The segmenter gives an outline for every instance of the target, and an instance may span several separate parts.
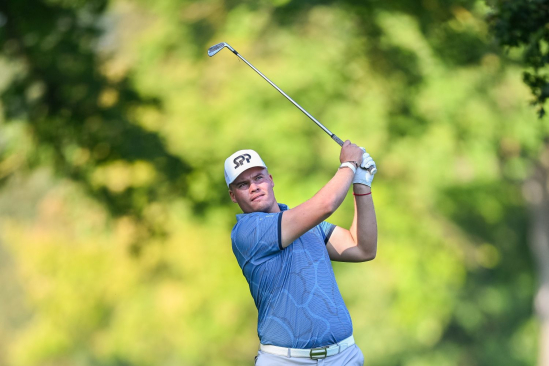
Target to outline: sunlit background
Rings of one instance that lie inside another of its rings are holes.
[[[263,0],[259,1],[111,0],[8,0],[0,5],[0,223],[0,366],[47,366],[251,365],[258,348],[256,307],[231,249],[230,232],[239,208],[230,201],[223,176],[223,160],[239,148],[258,150],[273,175],[277,200],[294,207],[312,196],[337,172],[340,148],[327,135],[227,49],[210,59],[205,51],[213,44],[227,42],[338,136],[364,146],[376,162],[379,170],[372,187],[379,227],[378,254],[374,261],[360,264],[333,263],[338,284],[353,319],[354,335],[368,365],[536,365],[542,349],[542,326],[533,302],[539,282],[534,238],[549,221],[536,210],[549,199],[549,150],[544,142],[549,134],[549,123],[527,104],[532,97],[523,82],[518,54],[504,51],[494,42],[485,19],[490,9],[483,0],[350,1]],[[354,210],[351,196],[328,221],[349,227]]]

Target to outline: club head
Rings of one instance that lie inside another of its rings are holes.
[[[234,49],[228,44],[224,42],[222,42],[212,46],[208,49],[208,54],[211,58],[213,56],[226,47],[233,52],[234,52]]]

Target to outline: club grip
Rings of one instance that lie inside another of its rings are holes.
[[[334,134],[333,135],[332,133],[331,138],[341,146],[342,146],[344,142],[338,137]],[[372,175],[373,168],[374,167],[370,167],[367,169]]]
[[[343,146],[343,144],[344,142],[334,134],[333,135],[332,133],[331,138],[341,146]]]

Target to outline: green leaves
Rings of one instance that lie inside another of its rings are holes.
[[[0,2],[0,10],[9,22],[0,28],[2,46],[0,144],[0,244],[15,265],[0,274],[8,283],[20,283],[32,317],[11,328],[0,328],[0,362],[16,365],[68,364],[83,365],[242,365],[250,362],[257,351],[256,311],[247,286],[231,251],[230,234],[238,208],[230,201],[222,173],[224,159],[239,148],[258,150],[273,175],[277,200],[295,207],[313,195],[337,171],[339,148],[330,138],[237,58],[225,50],[210,59],[205,50],[216,42],[227,41],[335,134],[365,147],[380,168],[373,189],[379,225],[379,252],[374,262],[356,265],[334,263],[337,280],[353,319],[356,339],[372,365],[530,364],[537,342],[536,328],[531,311],[534,275],[526,242],[527,218],[519,184],[531,174],[531,161],[540,154],[549,126],[534,117],[525,102],[529,93],[516,66],[486,42],[485,8],[476,1],[279,1],[247,2],[199,1],[81,2],[68,0],[31,3],[16,1]],[[544,96],[545,33],[539,33],[530,57],[540,70],[528,70],[524,79]],[[534,2],[502,1],[512,24],[494,22],[495,29],[510,29],[516,23],[532,30],[511,14],[519,8],[523,17]],[[328,221],[348,228],[354,211],[351,198]],[[16,311],[0,311],[0,320]]]
[[[522,62],[527,69],[524,73],[524,82],[529,86],[534,97],[532,104],[538,107],[538,114],[541,119],[545,114],[544,104],[549,94],[549,79],[544,69],[549,62],[549,30],[547,26],[549,19],[549,2],[545,0],[520,0],[516,1],[504,0],[494,1],[492,13],[487,17],[491,30],[499,44],[505,48],[519,48],[522,54]]]

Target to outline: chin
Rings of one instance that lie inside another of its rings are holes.
[[[268,202],[258,202],[254,204],[254,202],[252,202],[248,209],[249,209],[249,212],[268,212],[271,206]]]

